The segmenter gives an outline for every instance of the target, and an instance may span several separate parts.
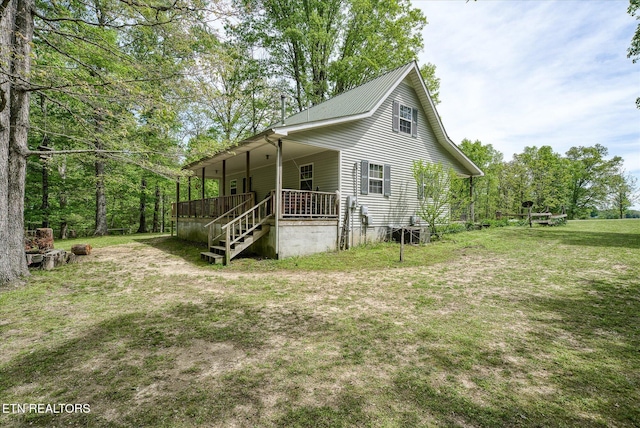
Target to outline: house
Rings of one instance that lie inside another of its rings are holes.
[[[191,200],[191,186],[188,201],[180,201],[173,205],[178,237],[208,242],[211,250],[202,254],[204,259],[227,262],[249,246],[252,252],[268,257],[282,258],[344,248],[367,241],[384,239],[392,228],[416,223],[415,216],[419,204],[417,186],[412,174],[412,162],[417,159],[449,165],[462,177],[482,176],[482,172],[448,137],[415,62],[411,62],[344,93],[292,116],[230,149],[184,167],[202,180],[219,180],[220,196],[208,199],[202,190],[200,199]]]

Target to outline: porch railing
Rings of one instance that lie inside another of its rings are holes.
[[[211,218],[215,218],[240,205],[247,206],[255,205],[253,192],[233,195],[223,196],[219,197],[180,202],[173,205],[172,214],[177,214],[177,217],[188,217]]]
[[[336,201],[336,193],[298,190],[283,189],[282,194],[282,218],[322,218],[333,219],[338,218],[338,207]]]
[[[336,201],[336,194],[332,192],[323,192],[287,189],[282,189],[282,218],[299,219],[338,219],[338,207]],[[181,202],[177,203],[177,217],[184,217],[217,218],[222,216],[229,217],[234,217],[240,214],[250,207],[255,205],[254,193],[240,194],[206,199]],[[270,211],[273,200],[270,200],[267,206]],[[176,204],[174,204],[173,214],[176,215]],[[233,209],[239,207],[238,211]]]

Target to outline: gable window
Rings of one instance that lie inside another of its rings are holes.
[[[386,196],[391,196],[391,182],[390,165],[384,164],[371,163],[365,160],[361,160],[361,172],[360,193],[364,195],[371,194],[380,194]]]
[[[300,190],[313,190],[313,164],[307,164],[305,165],[301,165],[299,169],[300,173]]]
[[[411,134],[412,118],[412,108],[400,104],[399,111],[399,129],[401,133]]]
[[[392,118],[393,121],[392,126],[393,132],[399,133],[408,134],[415,138],[417,137],[417,131],[418,109],[403,105],[399,101],[393,101]]]
[[[237,194],[237,180],[235,179],[230,181],[230,194],[233,195]]]

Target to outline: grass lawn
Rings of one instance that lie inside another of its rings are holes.
[[[640,427],[640,220],[574,221],[563,227],[499,228],[450,235],[440,242],[405,249],[405,263],[398,263],[399,245],[379,244],[347,251],[278,261],[246,259],[234,260],[229,267],[211,266],[199,260],[200,248],[167,236],[129,236],[79,240],[93,244],[94,254],[52,272],[35,271],[23,286],[0,288],[0,426],[178,427],[213,426],[307,427],[527,426]],[[11,414],[11,403],[89,404],[91,413]],[[55,245],[70,248],[71,241]]]

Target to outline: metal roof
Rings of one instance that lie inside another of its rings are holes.
[[[368,112],[374,108],[385,94],[398,82],[399,78],[414,66],[413,61],[400,67],[390,71],[372,80],[291,116],[285,119],[284,126],[321,121],[357,115]],[[281,127],[283,123],[278,123],[274,127]]]

